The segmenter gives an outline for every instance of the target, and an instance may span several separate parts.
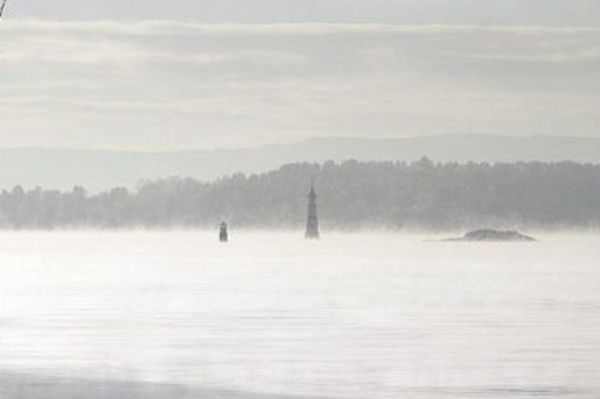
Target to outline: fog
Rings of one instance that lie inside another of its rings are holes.
[[[593,0],[173,0],[63,0],[59,2],[8,0],[0,21],[0,399],[399,399],[537,398],[596,399],[600,396],[600,147],[600,2]]]
[[[117,398],[140,399],[168,399],[177,398],[184,399],[199,398],[222,399],[302,399],[298,396],[264,395],[218,389],[211,390],[171,384],[164,384],[137,382],[91,380],[71,378],[61,378],[33,375],[7,373],[0,371],[0,394],[4,397],[14,399],[78,399],[83,397],[93,399],[112,399]]]
[[[1,377],[13,382],[1,393],[37,392],[34,383],[41,381],[51,392],[75,395],[81,388],[103,398],[119,392],[134,395],[155,389],[152,398],[171,392],[220,398],[220,390],[272,394],[356,398],[397,398],[400,394],[416,398],[513,397],[559,396],[576,399],[597,397],[599,376],[596,364],[600,351],[598,301],[598,235],[537,235],[538,243],[470,243],[424,242],[441,236],[374,233],[348,234],[324,233],[320,241],[305,241],[301,232],[241,232],[232,230],[229,244],[219,244],[214,232],[81,232],[0,234],[1,267],[0,293],[2,306],[0,368],[11,372],[59,377],[58,381],[33,377]],[[167,385],[129,385],[132,381]]]

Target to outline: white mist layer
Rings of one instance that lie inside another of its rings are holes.
[[[301,233],[234,233],[229,244],[218,244],[216,234],[188,232],[122,232],[0,233],[0,370],[68,377],[157,382],[258,392],[366,398],[429,397],[533,397],[542,395],[578,398],[595,397],[600,391],[600,264],[600,235],[545,235],[539,243],[464,243],[424,242],[427,236],[383,234],[334,234],[312,243],[304,240]]]

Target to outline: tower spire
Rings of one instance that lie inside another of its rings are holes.
[[[317,196],[315,192],[314,185],[314,179],[311,179],[311,188],[308,197],[308,205],[307,224],[305,237],[308,239],[318,239],[320,236],[318,224],[317,208],[316,201]]]

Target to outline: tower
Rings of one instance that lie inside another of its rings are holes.
[[[315,183],[311,182],[311,188],[310,192],[308,196],[308,207],[307,224],[305,237],[308,239],[318,239],[320,236],[318,224],[317,210],[316,199],[317,197],[314,188],[314,184]]]

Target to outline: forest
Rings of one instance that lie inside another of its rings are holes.
[[[134,191],[120,186],[100,193],[90,193],[81,185],[67,191],[38,188],[25,189],[20,186],[3,190],[0,195],[0,229],[111,228],[212,228],[222,221],[226,221],[234,228],[303,228],[306,215],[306,196],[314,179],[321,225],[323,229],[353,230],[364,228],[401,229],[451,229],[486,226],[493,227],[548,228],[600,228],[600,165],[569,162],[547,163],[436,163],[424,158],[416,162],[362,162],[356,161],[290,164],[268,173],[247,175],[239,173],[210,182],[178,177],[141,182]]]

